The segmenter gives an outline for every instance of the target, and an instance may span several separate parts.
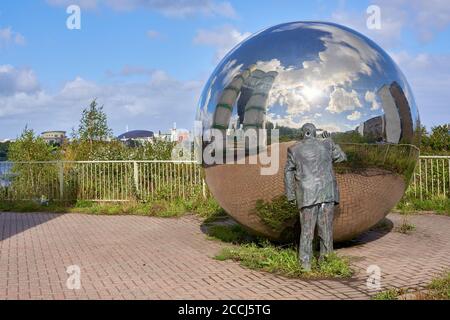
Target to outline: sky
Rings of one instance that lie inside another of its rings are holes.
[[[285,22],[309,20],[335,22],[357,30],[376,42],[396,61],[408,80],[416,100],[422,123],[428,127],[450,122],[450,0],[380,0],[376,1],[288,0],[250,0],[242,1],[196,0],[18,0],[0,2],[0,139],[16,138],[26,125],[39,133],[46,130],[65,130],[69,132],[78,125],[82,110],[95,97],[108,115],[109,124],[117,136],[127,128],[168,131],[176,121],[178,128],[192,128],[198,102],[202,89],[215,67],[229,50],[252,34],[273,25]],[[70,15],[65,10],[74,3],[81,8],[81,29],[68,29],[66,22]],[[370,15],[366,11],[371,4],[380,7],[380,29],[368,29],[366,22]]]

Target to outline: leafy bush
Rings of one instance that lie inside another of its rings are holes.
[[[279,230],[282,226],[286,222],[299,216],[299,212],[296,204],[288,202],[286,196],[282,195],[274,199],[270,202],[265,202],[262,200],[257,200],[255,210],[257,214],[262,220],[266,224],[276,230]]]

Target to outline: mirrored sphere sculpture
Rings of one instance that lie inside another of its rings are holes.
[[[202,157],[207,183],[212,194],[227,212],[250,231],[277,240],[292,239],[298,227],[298,210],[286,201],[284,194],[284,167],[288,147],[300,139],[299,130],[304,123],[312,123],[321,130],[329,132],[332,138],[347,153],[348,161],[334,166],[341,197],[334,219],[334,240],[338,241],[350,239],[370,228],[386,216],[404,194],[418,158],[418,145],[420,128],[418,111],[410,88],[404,76],[392,59],[375,42],[348,28],[337,24],[316,22],[295,22],[273,26],[250,37],[235,47],[219,64],[209,79],[200,98],[197,114],[197,141],[202,145]]]

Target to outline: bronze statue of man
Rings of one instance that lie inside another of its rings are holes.
[[[311,271],[311,263],[313,252],[312,245],[316,223],[320,240],[320,260],[333,251],[333,228],[334,206],[339,203],[339,194],[335,175],[333,169],[333,162],[346,161],[346,156],[339,146],[332,141],[330,134],[325,131],[320,139],[316,137],[316,128],[313,124],[307,123],[301,128],[302,139],[292,146],[288,148],[287,161],[285,168],[285,187],[288,200],[292,201],[296,200],[300,213],[301,232],[300,239],[299,258],[302,268],[307,271]]]

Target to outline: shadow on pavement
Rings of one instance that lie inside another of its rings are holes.
[[[61,216],[61,214],[47,213],[24,213],[4,212],[0,212],[0,241],[2,241],[21,233],[36,226],[47,222]]]

